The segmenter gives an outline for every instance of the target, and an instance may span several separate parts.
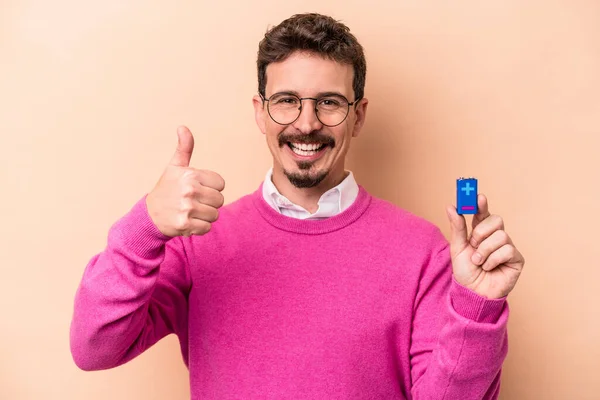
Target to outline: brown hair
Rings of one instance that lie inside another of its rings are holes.
[[[269,63],[285,60],[288,56],[297,51],[307,51],[340,63],[353,65],[354,70],[353,85],[355,100],[363,98],[366,75],[366,61],[362,47],[347,26],[331,17],[313,13],[307,13],[294,15],[267,31],[259,46],[257,63],[258,71],[258,91],[265,98],[266,76],[266,69]]]

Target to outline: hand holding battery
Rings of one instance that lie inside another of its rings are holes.
[[[446,208],[451,227],[450,245],[454,279],[460,284],[489,299],[495,299],[507,296],[514,287],[524,266],[524,258],[514,245],[510,236],[506,233],[502,217],[489,213],[487,197],[482,194],[475,194],[477,213],[472,216],[472,232],[468,233],[467,224],[464,213],[459,213],[460,207],[449,206]],[[457,188],[459,198],[461,188],[459,184]]]

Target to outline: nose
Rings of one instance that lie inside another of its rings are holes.
[[[309,134],[322,128],[322,124],[317,118],[314,100],[310,99],[302,99],[302,108],[300,114],[298,118],[293,124],[294,128],[304,134]]]

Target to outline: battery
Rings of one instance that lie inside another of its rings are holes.
[[[457,214],[476,214],[478,211],[477,199],[478,195],[478,182],[476,178],[472,177],[461,177],[456,180],[457,186]]]

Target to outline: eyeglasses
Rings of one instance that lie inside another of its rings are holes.
[[[301,98],[293,94],[284,92],[273,94],[270,98],[265,98],[261,95],[263,101],[267,102],[267,109],[270,116],[273,121],[281,125],[288,125],[293,123],[298,119],[301,114],[304,100],[311,100],[315,101],[315,106],[314,110],[318,120],[324,125],[330,127],[336,126],[342,123],[346,118],[349,112],[350,106],[356,104],[358,100],[350,103],[344,96],[337,94],[330,94],[315,98],[309,97]]]

